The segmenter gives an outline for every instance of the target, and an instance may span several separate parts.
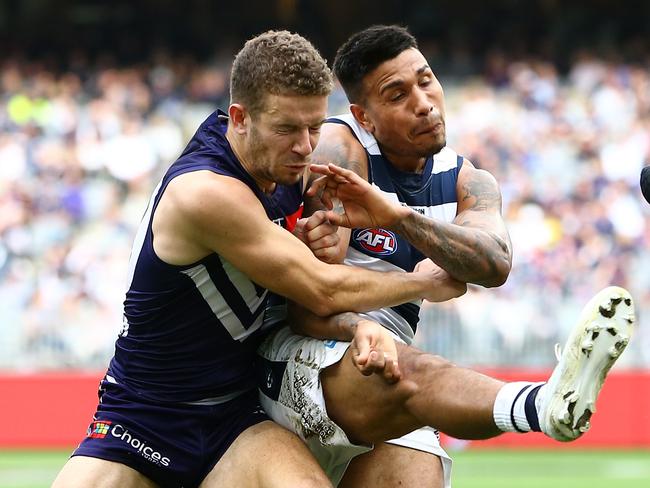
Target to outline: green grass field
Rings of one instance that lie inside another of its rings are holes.
[[[482,451],[468,451],[451,453],[454,460],[453,488],[637,488],[650,488],[650,451],[573,451],[569,450],[539,451],[486,450]],[[0,450],[0,488],[47,488],[68,456],[69,451],[14,451]]]

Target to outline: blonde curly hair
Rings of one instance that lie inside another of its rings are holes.
[[[253,115],[263,109],[266,95],[270,94],[277,95],[327,96],[331,93],[333,86],[333,77],[326,61],[312,44],[302,36],[286,31],[276,31],[270,30],[247,41],[244,46],[237,54],[233,63],[230,81],[230,102],[244,104]]]

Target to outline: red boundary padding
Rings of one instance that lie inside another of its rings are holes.
[[[97,405],[97,388],[104,373],[70,373],[67,372],[23,375],[11,374],[0,374],[0,448],[39,448],[74,447],[82,440],[91,421]]]
[[[103,373],[66,373],[27,374],[0,374],[0,448],[29,448],[74,447],[83,437],[95,411],[97,400],[97,387]],[[650,447],[650,371],[625,371],[610,374],[597,404],[597,412],[592,419],[592,429],[575,443],[562,444],[552,441],[539,434],[506,434],[490,440],[470,442],[471,448],[496,447],[569,447],[622,447],[629,448]],[[485,371],[492,376],[508,381],[521,380],[542,381],[548,377],[548,372],[514,371]],[[447,439],[447,446],[454,441]]]

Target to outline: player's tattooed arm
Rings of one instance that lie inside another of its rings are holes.
[[[455,279],[467,283],[474,283],[488,287],[499,286],[505,282],[510,271],[512,262],[512,246],[505,224],[501,215],[501,195],[496,180],[488,172],[474,168],[469,162],[465,161],[458,178],[457,191],[458,206],[457,215],[452,224],[431,219],[412,211],[394,226],[394,230],[403,236],[424,254],[446,271]]]

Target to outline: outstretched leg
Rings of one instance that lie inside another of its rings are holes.
[[[458,367],[438,356],[434,356],[405,345],[398,345],[398,351],[402,380],[389,386],[379,375],[366,376],[360,375],[354,366],[350,349],[342,360],[322,371],[321,378],[325,400],[329,417],[339,425],[354,442],[372,443],[398,437],[426,425],[433,426],[454,437],[468,439],[481,439],[497,436],[500,432],[493,419],[493,407],[497,393],[505,383],[468,369]]]
[[[619,287],[609,287],[597,294],[587,305],[569,338],[553,374],[546,385],[527,383],[506,384],[471,370],[458,367],[439,357],[424,353],[409,346],[399,346],[399,360],[403,380],[390,386],[377,375],[364,377],[355,370],[349,350],[341,361],[323,370],[321,377],[328,414],[356,442],[376,442],[399,436],[425,425],[433,426],[454,437],[468,439],[479,439],[493,437],[505,431],[525,432],[538,429],[557,440],[566,441],[575,439],[588,430],[590,417],[595,410],[595,403],[607,373],[628,343],[634,319],[633,303],[628,292]]]

